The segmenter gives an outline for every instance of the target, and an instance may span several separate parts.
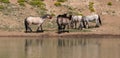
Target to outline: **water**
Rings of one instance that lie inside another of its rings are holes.
[[[110,39],[106,38],[58,38],[60,37],[56,38],[48,38],[32,37],[0,37],[0,58],[120,58],[120,38],[108,38]]]

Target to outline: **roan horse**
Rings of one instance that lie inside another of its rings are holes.
[[[89,24],[89,22],[91,22],[95,21],[96,24],[95,27],[100,27],[98,26],[102,25],[102,23],[99,15],[95,14],[94,14],[87,16],[83,16],[83,20],[84,20],[86,26],[84,27],[89,28],[90,27]]]
[[[82,28],[85,28],[85,24],[83,18],[83,16],[77,15],[76,16],[72,16],[71,22],[70,25],[71,23],[71,28],[75,28],[76,29],[77,28],[82,30]]]
[[[64,15],[58,15],[57,18],[57,22],[56,20],[58,27],[58,33],[65,32],[69,32],[70,21],[72,16],[72,15],[67,16],[69,15],[65,14],[62,14]],[[64,29],[66,29],[66,25],[68,29],[68,31]]]
[[[24,21],[25,28],[25,32],[32,32],[32,28],[31,30],[30,25],[34,24],[32,25],[38,25],[38,27],[36,31],[38,32],[43,31],[42,26],[42,25],[46,19],[51,19],[53,17],[51,15],[47,14],[41,17],[27,17]],[[40,31],[40,29],[41,29],[41,30]]]

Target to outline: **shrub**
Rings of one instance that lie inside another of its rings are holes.
[[[59,2],[55,2],[54,5],[57,6],[61,6],[61,3]]]
[[[55,14],[53,13],[50,14],[53,16],[55,16]]]
[[[28,2],[29,4],[33,6],[38,8],[37,13],[41,15],[43,15],[47,13],[46,10],[47,12],[46,6],[45,8],[46,5],[42,2],[45,0],[32,0]]]
[[[0,5],[0,10],[3,10],[4,8],[4,6],[2,5]]]
[[[18,5],[25,6],[24,2],[26,1],[24,0],[18,0],[17,2],[20,4]]]
[[[9,3],[9,0],[0,0],[0,2],[5,3]]]
[[[95,11],[93,7],[94,3],[93,2],[89,2],[89,6],[88,4],[89,8],[89,9],[91,12],[95,12]]]
[[[45,5],[42,1],[38,0],[34,0],[30,1],[30,4],[36,7],[40,7],[41,8],[45,7]]]
[[[68,0],[66,0],[56,0],[59,2],[64,2]]]
[[[108,2],[107,4],[108,6],[112,6],[112,2]]]

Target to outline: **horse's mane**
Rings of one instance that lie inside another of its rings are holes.
[[[69,18],[71,21],[72,15],[67,16],[66,12],[65,14],[59,15],[58,14],[57,18],[60,17],[65,18]]]
[[[66,18],[67,16],[66,12],[65,14],[58,15],[57,17],[61,17]]]

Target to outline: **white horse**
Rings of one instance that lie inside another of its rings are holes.
[[[53,17],[51,15],[47,14],[41,17],[28,17],[24,20],[25,28],[25,32],[29,32],[28,31],[32,32],[32,28],[31,30],[30,25],[35,24],[33,25],[38,25],[38,27],[36,31],[38,31],[36,32],[43,31],[42,26],[42,25],[46,19],[51,19]],[[41,29],[42,30],[40,30],[40,29]]]
[[[85,25],[83,19],[82,18],[84,17],[80,16],[72,16],[71,25],[71,27],[76,29],[76,28],[80,29],[78,28],[84,28]]]
[[[93,15],[83,16],[83,20],[85,21],[86,28],[89,28],[89,22],[91,22],[95,21],[96,24],[95,27],[100,27],[98,26],[102,25],[102,23],[99,15],[95,14],[91,14]]]

